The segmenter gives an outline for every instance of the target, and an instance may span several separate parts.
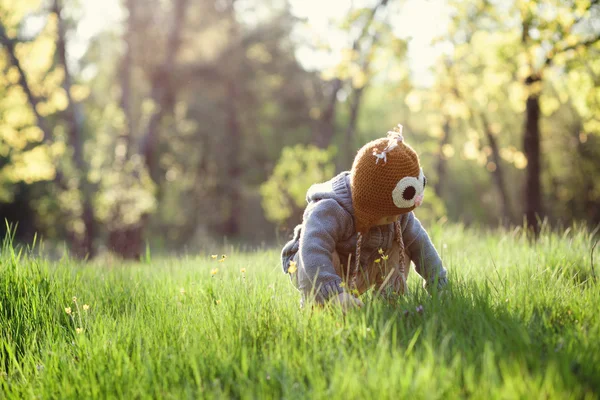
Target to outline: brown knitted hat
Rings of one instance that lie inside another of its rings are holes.
[[[386,138],[377,139],[364,145],[358,152],[354,160],[351,172],[351,184],[352,198],[355,215],[355,223],[356,231],[363,233],[369,230],[380,219],[410,212],[422,201],[426,180],[420,167],[419,159],[415,151],[405,143],[402,134],[402,126],[398,125],[394,130],[389,132]]]

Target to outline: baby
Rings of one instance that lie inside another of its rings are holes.
[[[320,305],[332,299],[345,309],[364,305],[356,296],[375,286],[377,293],[407,294],[407,279],[411,260],[415,265],[416,272],[424,279],[424,287],[429,290],[433,286],[440,288],[447,284],[446,271],[428,235],[412,211],[422,203],[427,181],[420,166],[419,159],[415,151],[404,142],[401,124],[385,137],[372,141],[361,148],[354,159],[351,171],[342,173],[327,182],[313,185],[307,193],[308,204],[303,217],[303,223],[295,228],[293,237],[282,249],[282,261],[284,272],[290,274],[293,283],[303,293],[302,302],[313,300]]]

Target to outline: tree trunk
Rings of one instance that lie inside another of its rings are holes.
[[[338,94],[342,87],[342,80],[336,78],[331,83],[331,85],[327,103],[323,113],[322,114],[319,125],[319,133],[316,139],[316,145],[320,148],[325,149],[330,145],[335,135],[335,120],[337,104],[338,100],[337,99]]]
[[[451,131],[450,122],[450,118],[446,116],[443,128],[443,136],[441,139],[439,146],[439,154],[437,166],[437,181],[434,186],[434,190],[436,194],[441,199],[444,191],[444,184],[446,180],[447,170],[447,159],[443,153],[443,149],[445,145],[450,143],[451,139],[450,137]]]
[[[142,139],[140,147],[140,152],[143,157],[146,167],[151,178],[155,183],[159,183],[160,173],[158,163],[157,151],[159,138],[159,128],[165,114],[170,111],[171,105],[167,104],[166,98],[172,96],[167,96],[169,76],[165,73],[159,70],[153,78],[153,81],[157,84],[153,88],[151,97],[155,102],[157,109],[150,117],[145,134]]]
[[[322,115],[321,122],[321,128],[316,141],[317,145],[321,148],[327,148],[335,136],[335,114],[337,103],[337,97],[343,85],[343,81],[339,78],[333,79],[329,100]],[[346,131],[346,142],[344,146],[346,154],[339,158],[343,163],[353,152],[348,152],[348,146],[352,146],[354,135],[357,117],[360,105],[360,101],[362,94],[363,86],[355,91],[355,99],[351,106],[351,112],[350,121]],[[360,33],[353,43],[352,49],[355,51],[359,50],[360,42],[369,34],[369,30],[378,10],[385,7],[389,0],[380,0],[372,9]],[[363,71],[368,70],[372,54],[367,54],[363,67]],[[373,38],[373,42],[369,53],[371,53],[377,40],[376,34]]]
[[[133,58],[134,40],[134,35],[136,24],[136,0],[127,0],[126,7],[129,13],[127,23],[127,29],[124,35],[124,41],[126,45],[126,49],[121,64],[120,72],[121,78],[121,106],[126,122],[126,128],[122,133],[122,141],[125,148],[125,153],[123,156],[123,161],[129,159],[131,150],[131,145],[135,130],[134,119],[132,111],[132,87],[131,83],[132,77],[132,67],[134,62]]]
[[[357,149],[355,149],[355,139],[356,127],[361,104],[362,96],[369,83],[367,80],[362,86],[355,88],[351,97],[350,110],[350,116],[348,126],[346,131],[345,154],[340,159],[346,161],[343,169],[349,169],[351,166]],[[377,44],[379,40],[379,37],[376,32],[372,37],[369,49],[363,60],[361,67],[361,72],[367,77],[369,77],[371,61],[373,59]],[[358,49],[359,45],[358,41],[355,41],[354,50]]]
[[[490,125],[485,114],[481,114],[481,117],[485,134],[492,152],[492,160],[496,167],[491,171],[493,179],[501,199],[501,205],[503,216],[509,223],[513,221],[513,214],[509,195],[506,187],[503,167],[496,138],[490,127]]]
[[[143,246],[143,223],[139,223],[125,228],[114,229],[109,232],[108,241],[108,248],[113,252],[125,259],[140,260],[142,253],[141,253]]]
[[[165,55],[161,64],[157,66],[151,77],[152,84],[151,98],[157,108],[150,117],[148,124],[136,150],[142,156],[150,177],[155,183],[159,183],[160,173],[157,151],[159,138],[159,128],[164,116],[172,111],[175,100],[175,91],[173,75],[177,56],[181,43],[181,32],[183,28],[188,0],[176,0],[174,4],[173,17],[164,49]],[[124,258],[133,259],[139,259],[142,252],[144,231],[149,219],[149,215],[144,215],[139,222],[130,226],[114,230],[109,233],[109,248]],[[123,89],[121,104],[128,121],[127,156],[132,151],[131,144],[135,127],[132,119],[130,94],[131,80],[131,75],[122,77]],[[132,38],[131,30],[135,28],[135,1],[129,0],[128,7],[130,12],[127,32],[125,38],[128,45],[128,49],[123,61],[123,69],[130,75],[130,65],[133,61],[131,54]]]
[[[523,146],[525,155],[527,159],[525,190],[525,214],[528,227],[533,232],[535,237],[539,236],[540,228],[538,219],[542,215],[541,192],[541,180],[540,128],[539,130],[540,116],[539,94],[536,92],[532,92],[532,84],[542,81],[540,77],[531,76],[527,78],[525,83],[530,92],[526,102],[526,115],[523,138],[524,138]]]
[[[225,100],[224,110],[225,114],[225,131],[224,140],[219,150],[221,166],[225,172],[222,183],[218,184],[220,188],[216,190],[225,196],[224,201],[226,217],[220,225],[221,233],[230,237],[239,235],[241,222],[242,188],[242,162],[243,143],[242,125],[240,121],[240,112],[244,107],[238,103],[242,97],[241,88],[237,81],[243,64],[243,60],[233,55],[229,63],[233,66],[227,70],[228,77],[224,86]],[[234,6],[235,0],[230,0],[228,10],[228,16],[230,24],[229,32],[232,49],[237,53],[244,53],[244,47],[240,43],[240,27],[236,18]]]
[[[74,254],[81,258],[88,257],[92,258],[95,254],[93,245],[94,235],[94,212],[91,200],[91,188],[87,179],[88,167],[84,159],[83,149],[84,135],[84,116],[79,104],[75,103],[71,95],[72,80],[67,60],[66,51],[65,31],[64,21],[60,15],[62,8],[59,0],[55,0],[53,6],[53,11],[56,15],[58,28],[57,39],[57,46],[56,50],[60,64],[62,65],[64,71],[63,88],[65,91],[67,99],[67,107],[65,111],[67,118],[69,129],[69,142],[73,149],[73,162],[79,174],[80,183],[78,188],[81,192],[83,212],[81,218],[84,225],[84,230],[83,234],[74,233],[74,237],[75,241],[72,246]]]
[[[364,86],[355,90],[351,99],[350,106],[350,113],[348,125],[346,130],[346,134],[344,146],[344,154],[340,159],[344,165],[340,165],[340,170],[347,170],[351,168],[354,157],[356,153],[355,144],[355,140],[356,126],[358,118]]]
[[[139,150],[144,159],[149,172],[154,182],[158,182],[158,169],[156,163],[156,151],[158,144],[158,129],[164,115],[170,111],[174,103],[175,91],[173,78],[175,63],[181,43],[181,31],[183,27],[188,0],[177,0],[174,4],[174,12],[172,24],[169,30],[165,48],[165,56],[162,64],[158,66],[151,77],[152,81],[151,97],[157,108],[151,116],[145,133],[140,143]]]
[[[232,77],[227,84],[227,94],[226,119],[227,117],[226,128],[227,136],[223,148],[225,155],[224,161],[226,165],[227,176],[225,177],[227,181],[225,190],[228,215],[223,225],[223,233],[229,236],[234,236],[238,234],[240,230],[241,210],[242,197],[241,190],[241,181],[242,169],[240,161],[242,148],[242,143],[241,126],[239,122],[238,111],[236,105],[236,99],[238,99],[238,89],[236,83]]]

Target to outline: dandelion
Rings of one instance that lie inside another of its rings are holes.
[[[211,257],[212,259],[216,259],[218,257],[215,253],[215,255],[211,255]]]
[[[83,328],[76,328],[76,332],[77,334],[81,334],[83,332]]]
[[[297,263],[294,261],[290,261],[288,269],[288,273],[291,274],[295,273],[297,270]]]
[[[218,268],[215,268],[210,271],[211,275],[213,275],[213,276],[217,274],[218,272]]]
[[[90,307],[88,304],[84,304],[83,306],[83,310],[86,311],[88,311]]]
[[[374,261],[376,263],[380,263],[381,262],[381,258],[380,260],[379,258]]]
[[[242,268],[241,267],[240,272],[244,274],[245,272],[246,274],[246,268]]]
[[[72,309],[70,307],[66,307],[65,310],[66,314],[71,315],[72,313]]]

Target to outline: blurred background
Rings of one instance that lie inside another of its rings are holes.
[[[252,246],[282,243],[301,218],[307,187],[348,169],[358,148],[401,123],[408,142],[419,152],[430,185],[424,205],[415,214],[427,224],[449,221],[471,226],[528,225],[535,233],[543,222],[560,228],[576,223],[596,227],[600,221],[600,2],[595,0],[319,0],[0,0],[0,220],[18,225],[17,239],[30,242],[36,232],[47,242],[64,244],[77,257],[93,256],[109,252],[127,258],[138,258],[148,246],[170,252],[198,249],[226,241]],[[2,222],[0,236],[8,231]]]

